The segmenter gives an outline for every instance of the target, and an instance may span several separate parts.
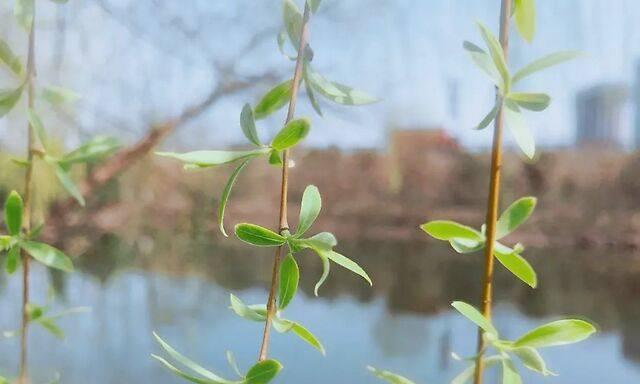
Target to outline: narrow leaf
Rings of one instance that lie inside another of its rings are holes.
[[[497,103],[490,111],[475,128],[476,130],[480,130],[485,128],[494,120],[497,115],[498,107]]]
[[[532,62],[521,69],[513,76],[512,83],[515,84],[524,78],[534,73],[555,65],[574,59],[582,54],[576,51],[562,51],[545,56]]]
[[[23,73],[23,66],[20,58],[16,55],[14,53],[8,44],[2,39],[0,39],[0,62],[4,63],[11,71],[14,74],[19,77],[21,77]]]
[[[4,265],[5,270],[7,274],[11,275],[20,267],[22,260],[20,253],[20,246],[14,246],[8,250]]]
[[[535,271],[531,265],[523,257],[513,250],[497,242],[494,249],[494,254],[500,263],[518,278],[533,288],[537,288],[537,276]]]
[[[48,317],[42,317],[35,322],[46,330],[55,337],[59,339],[64,339],[65,335],[63,330],[56,324],[54,320]]]
[[[514,347],[521,347],[526,346],[535,348],[556,346],[575,343],[584,340],[596,332],[596,328],[591,324],[583,320],[575,319],[565,319],[552,322],[541,326],[529,332],[522,336],[514,342]]]
[[[329,100],[339,104],[350,105],[364,105],[374,103],[379,100],[362,91],[357,90],[342,84],[334,82],[328,80],[308,66],[307,71],[307,77],[313,89]]]
[[[504,114],[507,125],[516,142],[525,155],[531,159],[535,156],[535,141],[532,134],[527,125],[521,113],[512,105],[507,101],[505,104],[506,108],[504,108]]]
[[[325,349],[321,342],[317,338],[314,334],[300,324],[295,322],[290,330],[301,339],[309,344],[318,350],[322,355],[326,355]]]
[[[535,111],[541,111],[547,108],[551,102],[551,98],[547,94],[541,93],[523,93],[513,92],[508,95],[507,99],[516,103],[520,107],[530,110]]]
[[[268,247],[273,246],[279,246],[284,244],[286,240],[284,237],[266,228],[254,224],[244,223],[235,225],[235,232],[237,237],[244,242],[257,246],[264,246]]]
[[[247,305],[240,299],[236,296],[232,294],[230,294],[231,309],[239,316],[246,319],[260,322],[265,320],[265,316],[261,313],[253,309]]]
[[[315,185],[310,185],[305,188],[302,199],[299,217],[298,225],[294,236],[299,236],[303,234],[312,226],[319,214],[321,209],[321,197],[318,189]]]
[[[20,234],[21,232],[23,217],[23,201],[20,195],[15,190],[10,192],[5,202],[4,209],[4,217],[5,225],[9,234],[15,236]]]
[[[271,150],[269,154],[269,156],[268,160],[269,164],[276,166],[281,166],[282,164],[282,159],[281,159],[279,151],[275,150]]]
[[[309,5],[310,9],[313,13],[317,12],[318,9],[321,3],[321,0],[307,0],[307,2]]]
[[[57,177],[61,184],[64,188],[80,205],[84,207],[86,203],[84,197],[71,178],[69,174],[63,167],[60,163],[52,161],[48,163],[54,167],[55,173]]]
[[[470,227],[452,221],[442,220],[435,220],[421,225],[420,228],[425,232],[436,239],[450,241],[448,240],[461,239],[466,239],[476,241],[484,241],[484,236],[478,231]]]
[[[324,252],[328,259],[341,266],[360,276],[364,279],[372,286],[372,281],[366,272],[356,263],[350,259],[334,251],[326,251]]]
[[[305,89],[311,105],[318,115],[322,117],[323,115],[319,102],[310,83],[307,72],[306,67],[307,63],[304,70],[303,75]]]
[[[43,88],[41,96],[45,100],[54,106],[57,106],[70,103],[77,101],[80,97],[78,94],[71,90],[66,88],[55,86],[47,86]]]
[[[249,104],[245,104],[241,112],[240,118],[240,122],[243,133],[248,140],[257,146],[261,146],[262,144],[257,133],[253,111]]]
[[[23,90],[22,86],[15,89],[4,90],[0,90],[0,118],[6,115],[10,111],[11,111],[16,104],[19,100]]]
[[[482,36],[489,50],[489,52],[496,68],[500,74],[504,86],[503,91],[508,94],[509,89],[510,77],[503,51],[501,44],[487,27],[481,23],[477,23]]]
[[[236,180],[243,168],[249,163],[250,159],[247,159],[240,164],[234,171],[230,176],[226,184],[219,202],[218,209],[218,225],[220,230],[225,237],[229,237],[228,236],[224,228],[224,216],[226,205]]]
[[[515,9],[514,14],[516,27],[519,33],[527,42],[532,43],[535,34],[536,24],[536,15],[535,0],[515,0]]]
[[[298,49],[300,40],[300,35],[302,27],[303,21],[303,16],[301,12],[295,3],[291,0],[284,0],[283,5],[283,18],[286,30],[289,37],[290,41],[295,48]]]
[[[329,274],[330,270],[330,263],[328,257],[322,253],[317,253],[321,260],[323,269],[322,273],[319,279],[315,285],[314,288],[314,292],[315,296],[318,296],[318,292],[319,288],[323,285],[327,278]]]
[[[278,361],[274,360],[265,360],[256,364],[250,368],[246,375],[246,384],[265,384],[270,382],[279,372],[282,368],[282,365]]]
[[[294,146],[300,141],[306,137],[310,129],[310,121],[305,118],[290,121],[290,122],[282,128],[274,138],[271,144],[272,148],[278,151],[284,150]]]
[[[44,149],[48,150],[49,146],[48,144],[48,140],[44,126],[40,118],[36,112],[33,108],[29,108],[27,112],[28,114],[28,120],[30,124],[34,129],[39,140]]]
[[[473,62],[484,72],[488,75],[495,85],[501,89],[504,89],[504,81],[500,73],[496,67],[490,55],[482,49],[476,45],[468,41],[464,41],[463,47],[467,52],[470,56]]]
[[[370,366],[366,368],[375,376],[389,383],[394,384],[415,384],[414,382],[403,376],[398,375],[386,370],[381,370]]]
[[[202,379],[186,373],[180,370],[174,366],[165,359],[157,355],[151,354],[152,357],[160,362],[174,374],[179,377],[190,382],[198,384],[225,384],[230,383],[227,381],[217,381]]]
[[[483,248],[485,244],[485,241],[478,241],[466,239],[456,238],[458,239],[453,239],[449,241],[451,246],[456,252],[464,254],[469,253],[475,252]]]
[[[33,241],[25,241],[18,244],[37,261],[47,266],[67,272],[73,272],[73,265],[70,258],[61,251],[47,244]]]
[[[486,332],[487,332],[493,335],[498,336],[498,332],[489,320],[476,309],[476,308],[469,304],[461,301],[454,301],[452,304],[453,307],[464,316]]]
[[[281,264],[280,267],[278,302],[279,309],[282,310],[286,308],[297,292],[299,280],[299,270],[298,265],[293,256],[289,253],[284,259]]]
[[[19,24],[26,30],[30,30],[33,23],[34,13],[34,0],[15,0],[14,7],[14,14]]]
[[[241,371],[235,357],[231,351],[227,351],[226,354],[227,361],[234,371],[238,376],[243,378],[244,376],[241,372]]]
[[[542,357],[536,349],[529,347],[521,347],[510,350],[522,361],[523,365],[529,369],[539,373],[545,376],[552,375],[556,375],[547,369],[546,364]]]
[[[522,380],[513,363],[510,358],[506,358],[502,360],[503,374],[502,384],[522,384]]]
[[[529,218],[535,208],[537,201],[536,197],[523,197],[511,204],[501,215],[496,224],[496,238],[499,239],[511,233],[519,226]]]
[[[80,163],[88,163],[100,160],[115,152],[120,146],[120,144],[118,140],[112,137],[102,136],[98,136],[84,143],[74,150],[69,152],[62,157],[60,161],[66,167],[73,164]]]
[[[254,117],[256,120],[263,119],[287,104],[290,99],[291,95],[292,80],[288,80],[273,88],[266,94],[263,97],[259,102],[254,109]]]
[[[203,150],[184,153],[162,152],[156,152],[157,155],[176,159],[188,164],[191,164],[200,167],[210,167],[230,163],[239,160],[251,158],[269,153],[270,149],[268,148],[262,148],[260,149],[245,151],[220,151],[216,150],[212,151]]]

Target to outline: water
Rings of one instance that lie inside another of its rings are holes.
[[[136,251],[114,237],[106,237],[77,262],[80,272],[63,277],[35,268],[33,289],[41,303],[50,281],[62,291],[56,307],[91,306],[92,312],[66,318],[60,322],[68,334],[62,343],[35,326],[31,336],[30,362],[35,383],[44,383],[59,371],[64,384],[158,383],[180,383],[149,356],[161,352],[151,335],[154,330],[181,352],[213,370],[230,378],[234,376],[225,359],[225,350],[232,350],[244,369],[257,357],[261,325],[238,319],[227,307],[229,291],[251,304],[265,301],[271,252],[240,246],[236,248],[204,243],[183,253],[152,253],[152,257],[131,258]],[[424,243],[373,243],[358,242],[342,248],[347,255],[360,255],[358,260],[370,273],[375,285],[371,289],[360,279],[335,267],[317,299],[311,291],[320,270],[319,260],[310,254],[299,257],[302,274],[302,291],[287,310],[286,317],[299,321],[315,333],[327,348],[326,358],[290,334],[274,334],[271,353],[286,366],[276,383],[378,383],[365,369],[366,365],[397,371],[421,383],[447,383],[464,365],[450,358],[450,353],[471,354],[475,343],[475,329],[448,306],[453,299],[473,301],[478,297],[480,257],[456,255],[443,247],[434,247]],[[542,283],[536,292],[520,285],[501,269],[496,275],[497,304],[494,317],[497,326],[506,337],[514,337],[536,325],[564,314],[582,313],[598,324],[602,331],[595,337],[577,345],[542,350],[551,370],[561,376],[543,379],[535,374],[524,373],[525,383],[640,383],[640,303],[636,302],[640,286],[640,272],[635,256],[579,250],[560,250],[552,252],[528,252]],[[20,295],[19,279],[2,277],[0,328],[15,329]],[[0,368],[13,371],[16,366],[17,339],[0,342]],[[486,382],[499,382],[495,375]]]

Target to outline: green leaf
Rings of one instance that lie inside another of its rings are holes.
[[[499,73],[504,85],[503,90],[507,94],[509,90],[510,77],[503,50],[501,44],[487,27],[481,23],[478,23],[478,27],[481,33],[481,35],[487,46],[491,57],[495,66]]]
[[[217,383],[228,383],[229,381],[224,379],[209,371],[204,368],[181,354],[172,347],[161,338],[157,333],[153,332],[153,335],[162,348],[175,360],[187,368],[196,373],[207,379]]]
[[[317,218],[321,209],[321,197],[318,189],[315,185],[310,185],[305,188],[302,199],[299,217],[298,225],[294,236],[299,236],[305,233],[310,228]]]
[[[277,41],[279,50],[282,55],[292,61],[296,61],[296,57],[288,54],[285,49],[285,43],[287,40],[287,31],[284,29],[277,34]],[[296,49],[297,51],[297,46]]]
[[[338,253],[334,251],[325,251],[326,256],[332,261],[337,264],[343,267],[360,276],[364,279],[372,286],[372,281],[366,272],[356,263],[350,259],[345,256]]]
[[[269,154],[269,158],[268,160],[269,164],[276,166],[281,166],[282,164],[282,160],[278,151],[276,150],[271,150]]]
[[[314,334],[313,335],[310,331],[300,324],[296,322],[289,320],[275,317],[273,321],[274,328],[281,333],[292,332],[302,340],[318,350],[321,354],[325,355],[325,351],[324,347]]]
[[[63,330],[58,326],[52,318],[48,317],[43,317],[35,321],[35,322],[41,326],[55,337],[59,339],[64,339],[65,335]]]
[[[254,109],[254,116],[256,120],[263,119],[281,108],[289,102],[292,90],[292,80],[288,80],[278,85],[265,94]]]
[[[502,360],[503,374],[502,384],[522,384],[522,380],[513,363],[510,358],[506,358]]]
[[[6,115],[10,111],[11,111],[16,104],[19,100],[23,90],[23,85],[15,89],[10,89],[0,90],[0,118]]]
[[[515,6],[514,14],[516,27],[519,33],[527,42],[531,43],[535,35],[536,23],[536,15],[535,0],[515,0],[514,6]]]
[[[290,122],[282,128],[274,138],[271,144],[272,148],[278,151],[284,150],[294,146],[300,141],[306,137],[310,129],[310,121],[305,118],[290,121]]]
[[[20,247],[32,256],[37,261],[49,267],[61,270],[67,272],[73,272],[73,265],[70,258],[61,251],[47,244],[33,241],[25,241],[20,243]]]
[[[69,174],[61,164],[57,162],[53,161],[48,162],[54,167],[55,173],[57,177],[61,184],[64,188],[83,208],[86,204],[84,197],[71,178]]]
[[[118,140],[112,137],[98,136],[84,143],[76,149],[64,155],[60,161],[63,166],[67,167],[73,164],[80,163],[88,163],[98,161],[115,152],[120,146]]]
[[[265,384],[270,382],[279,372],[282,368],[282,365],[278,361],[274,360],[266,360],[259,362],[249,369],[246,375],[246,384]]]
[[[188,381],[198,384],[227,384],[232,382],[226,380],[222,381],[217,381],[205,379],[202,379],[186,373],[180,370],[174,366],[166,360],[158,355],[152,354],[152,357],[160,362],[174,374],[179,377]]]
[[[237,237],[241,240],[252,245],[269,247],[274,246],[280,246],[284,244],[286,240],[284,237],[266,228],[254,224],[244,223],[240,223],[235,226],[235,232]]]
[[[25,307],[25,311],[29,321],[35,321],[39,319],[43,316],[44,312],[43,308],[40,306],[36,304],[32,303],[27,303]]]
[[[565,319],[552,322],[541,326],[529,332],[522,336],[514,342],[514,347],[522,347],[526,346],[535,348],[556,346],[575,343],[584,340],[596,332],[596,328],[591,324],[583,320],[575,319]]]
[[[498,107],[497,103],[491,110],[482,120],[474,129],[479,130],[481,130],[487,127],[494,120],[497,115]]]
[[[464,384],[472,378],[475,371],[475,363],[473,363],[469,366],[462,372],[453,379],[449,384]],[[488,368],[504,360],[504,356],[494,355],[483,359],[485,368]]]
[[[27,115],[28,113],[28,120],[30,124],[34,129],[39,139],[41,144],[45,150],[48,150],[48,140],[44,126],[40,118],[36,112],[33,108],[28,108]]]
[[[241,317],[252,321],[256,321],[260,322],[266,320],[266,311],[262,313],[247,305],[240,299],[236,296],[230,293],[230,298],[231,308],[237,315]]]
[[[371,366],[367,366],[367,369],[375,376],[392,384],[415,384],[414,382],[405,377],[398,375],[386,370],[380,370],[376,368]]]
[[[333,234],[329,232],[321,232],[309,238],[304,240],[304,243],[308,245],[313,248],[318,248],[326,250],[330,250],[337,245],[337,240]]]
[[[14,53],[8,44],[2,39],[0,39],[0,61],[6,65],[10,69],[12,73],[19,77],[23,76],[23,66],[20,58],[16,55]]]
[[[462,254],[475,252],[483,248],[485,244],[485,241],[478,241],[466,239],[462,239],[458,238],[459,239],[453,239],[449,241],[451,246],[457,252]]]
[[[30,30],[33,23],[34,15],[34,0],[15,0],[14,7],[14,15],[21,26],[26,30]]]
[[[519,226],[529,218],[535,208],[537,201],[536,197],[523,197],[513,203],[502,213],[497,222],[496,227],[496,238],[499,239],[511,233]]]
[[[295,3],[291,0],[284,0],[283,5],[283,19],[285,27],[291,43],[297,50],[299,46],[300,42],[300,35],[302,27],[303,21],[303,16],[301,12]]]
[[[80,97],[78,94],[71,90],[66,88],[55,86],[47,86],[43,88],[41,95],[42,98],[54,106],[58,106],[63,104],[72,103],[78,100]]]
[[[306,63],[303,72],[303,80],[304,78],[305,89],[311,105],[318,115],[322,117],[323,115],[319,102],[313,90],[312,86],[308,77],[307,69],[305,68],[310,64]]]
[[[488,75],[495,85],[501,89],[504,89],[504,81],[500,73],[493,62],[491,56],[482,49],[476,45],[468,41],[464,41],[463,48],[467,51],[471,58],[474,63],[484,72]]]
[[[299,280],[299,270],[297,262],[289,252],[282,262],[280,266],[279,287],[278,304],[280,311],[286,308],[297,292]]]
[[[307,2],[309,5],[310,9],[313,13],[317,12],[318,9],[321,3],[321,0],[307,0]]]
[[[529,347],[521,347],[510,350],[522,361],[523,365],[529,369],[544,375],[544,376],[553,375],[555,376],[555,374],[547,369],[545,362],[537,350],[533,348]]]
[[[527,125],[522,115],[518,110],[517,107],[507,100],[505,103],[506,108],[504,108],[504,116],[508,127],[519,147],[528,158],[533,159],[535,152],[535,141],[532,134]]]
[[[435,220],[421,225],[420,228],[425,232],[436,239],[449,241],[452,240],[465,239],[475,241],[484,241],[484,236],[478,231],[470,227],[452,221],[442,220]]]
[[[10,192],[5,202],[4,209],[4,215],[5,225],[9,234],[15,236],[21,233],[23,217],[23,201],[20,195],[14,190]]]
[[[494,254],[500,263],[518,278],[533,288],[537,288],[537,276],[535,271],[531,265],[520,255],[516,251],[497,242],[495,243]]]
[[[202,168],[215,166],[230,163],[239,160],[251,158],[269,153],[270,149],[268,148],[261,148],[259,149],[244,151],[220,151],[216,150],[212,151],[196,151],[184,153],[162,152],[156,152],[157,155],[176,159],[188,164],[194,165]]]
[[[524,78],[534,73],[555,65],[574,59],[582,54],[576,51],[562,51],[545,56],[532,62],[516,72],[512,79],[512,83],[515,84]]]
[[[362,91],[357,90],[342,84],[328,80],[308,66],[307,69],[307,76],[313,89],[328,99],[336,103],[346,105],[364,105],[374,103],[379,100]]]
[[[219,202],[218,209],[218,225],[220,230],[225,237],[229,237],[228,236],[224,228],[224,216],[226,205],[230,195],[232,189],[238,176],[245,166],[249,163],[250,159],[247,159],[240,164],[234,171],[230,176],[226,184]]]
[[[10,275],[14,273],[20,266],[22,262],[22,259],[20,255],[20,246],[12,246],[7,253],[7,256],[5,260],[4,266],[6,273]]]
[[[453,307],[464,316],[486,332],[491,334],[498,337],[498,332],[489,320],[473,306],[467,303],[460,301],[454,301],[452,304]]]
[[[250,104],[245,104],[241,112],[240,118],[240,122],[243,133],[248,140],[257,146],[262,146],[262,144],[257,133],[253,111]]]
[[[547,94],[541,93],[523,93],[513,92],[515,93],[510,93],[507,97],[508,100],[515,102],[518,106],[528,110],[537,111],[541,111],[545,109],[549,106],[551,99]]]
[[[317,253],[321,260],[323,270],[321,275],[314,287],[314,292],[315,296],[318,296],[318,292],[319,288],[323,285],[327,278],[329,274],[330,270],[330,263],[328,257],[322,253],[317,252]]]
[[[244,377],[235,358],[235,357],[231,351],[226,351],[226,356],[228,364],[229,364],[237,375],[241,377]]]

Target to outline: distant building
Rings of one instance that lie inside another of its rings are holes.
[[[580,92],[577,96],[576,101],[577,123],[576,132],[577,136],[576,140],[578,145],[596,146],[614,148],[622,146],[623,126],[622,115],[624,106],[628,99],[629,95],[629,90],[627,84],[612,83],[594,86]]]

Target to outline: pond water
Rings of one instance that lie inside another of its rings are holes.
[[[68,276],[52,275],[40,268],[35,268],[33,292],[41,302],[51,282],[60,291],[55,307],[90,306],[91,312],[64,318],[60,323],[68,335],[62,343],[35,326],[31,335],[30,364],[35,383],[44,383],[58,371],[64,384],[158,383],[180,383],[149,356],[161,351],[151,336],[154,330],[181,352],[215,371],[233,378],[224,353],[231,349],[242,367],[248,367],[257,356],[261,325],[240,320],[227,308],[230,291],[249,303],[265,302],[272,253],[268,250],[255,251],[247,247],[229,248],[207,243],[186,252],[134,258],[136,251],[111,237],[102,240],[77,263],[79,272]],[[383,243],[355,242],[342,248],[345,254],[352,255],[369,271],[375,286],[371,288],[358,278],[335,267],[317,299],[311,290],[320,271],[319,261],[311,255],[301,255],[302,291],[287,310],[287,317],[301,322],[318,336],[327,350],[326,358],[290,334],[274,334],[270,354],[285,365],[277,383],[378,383],[364,368],[371,365],[401,373],[421,384],[446,383],[464,366],[450,357],[451,351],[465,356],[473,353],[476,330],[448,305],[454,299],[478,302],[480,257],[462,257],[445,248],[421,243]],[[635,256],[568,249],[542,253],[534,250],[528,252],[542,283],[535,292],[521,285],[502,270],[497,271],[495,323],[506,337],[515,337],[533,326],[566,314],[581,314],[599,324],[600,334],[581,344],[541,350],[550,368],[561,376],[545,378],[524,371],[524,383],[640,383],[640,268]],[[20,298],[19,277],[2,278],[0,296],[0,329],[15,329]],[[5,373],[15,371],[18,345],[15,339],[0,341],[0,368]],[[499,383],[495,373],[486,383]]]

